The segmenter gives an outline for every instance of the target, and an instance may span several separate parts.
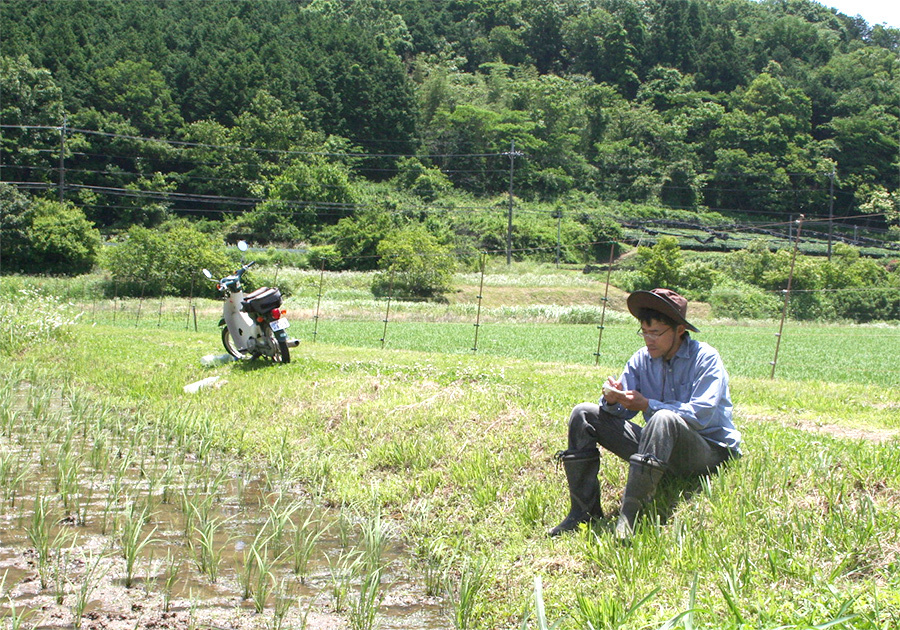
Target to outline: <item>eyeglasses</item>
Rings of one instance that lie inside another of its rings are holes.
[[[654,341],[656,340],[667,332],[673,329],[670,327],[659,333],[654,333],[646,332],[642,330],[638,330],[636,334],[648,341]]]

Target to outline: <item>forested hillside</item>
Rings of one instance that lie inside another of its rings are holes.
[[[662,217],[697,224],[786,225],[799,214],[847,221],[886,242],[896,239],[899,209],[900,31],[844,15],[807,0],[240,0],[4,0],[0,14],[2,65],[2,178],[23,193],[74,205],[106,237],[136,226],[155,227],[176,215],[205,220],[203,230],[259,242],[329,244],[358,266],[374,266],[378,239],[354,247],[357,234],[384,234],[400,225],[423,224],[434,238],[460,252],[503,249],[508,209],[517,213],[514,248],[519,252],[555,241],[570,249],[618,236],[622,217]]]

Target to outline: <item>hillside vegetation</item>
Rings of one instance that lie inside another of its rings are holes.
[[[346,1],[138,0],[7,0],[0,14],[3,94],[3,178],[36,195],[72,202],[103,234],[158,224],[174,214],[211,220],[222,235],[260,242],[333,243],[352,267],[376,266],[377,242],[354,249],[344,241],[362,227],[375,236],[415,221],[460,252],[505,250],[506,197],[512,188],[518,205],[512,247],[518,257],[554,249],[559,226],[566,258],[603,256],[603,251],[585,252],[584,244],[622,237],[613,226],[629,218],[637,228],[661,219],[729,231],[729,226],[787,226],[792,216],[837,217],[883,241],[888,227],[897,225],[899,31],[834,12],[810,0],[764,1],[501,0],[492,2],[391,0]]]

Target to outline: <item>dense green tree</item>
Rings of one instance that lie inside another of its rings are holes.
[[[0,183],[0,263],[3,273],[13,273],[76,275],[89,272],[97,262],[100,246],[100,234],[86,218],[81,210],[72,204],[40,199],[29,198],[18,192],[11,186]]]
[[[109,67],[98,70],[95,76],[96,84],[93,92],[97,108],[108,113],[114,112],[120,114],[136,128],[141,135],[171,136],[184,123],[173,100],[171,92],[162,74],[153,68],[149,61],[140,61],[122,60]]]
[[[520,198],[552,201],[576,189],[608,199],[644,201],[699,211],[704,206],[776,214],[818,212],[827,204],[828,175],[835,167],[835,213],[851,214],[877,186],[894,193],[896,173],[900,31],[837,13],[811,0],[518,0],[431,2],[408,0],[268,0],[263,3],[240,0],[68,0],[64,2],[5,0],[0,17],[3,93],[2,177],[55,196],[60,173],[58,129],[67,118],[64,198],[82,205],[87,216],[105,230],[120,230],[135,222],[151,226],[170,212],[215,218],[244,213],[269,200],[284,210],[325,197],[288,181],[307,176],[287,169],[320,168],[312,153],[361,182],[394,179],[400,158],[416,154],[429,173],[417,190],[433,200],[445,174],[457,189],[488,196],[509,190],[510,149],[515,141],[514,190]],[[308,237],[341,215],[317,211],[299,222]]]
[[[52,169],[45,155],[60,147],[60,132],[52,128],[62,126],[64,119],[62,92],[49,71],[34,66],[26,56],[10,57],[0,55],[0,123],[10,126],[0,131],[0,162],[3,166],[3,179],[22,182],[50,182],[59,176]]]
[[[639,247],[637,253],[639,260],[639,268],[646,281],[638,288],[647,290],[657,287],[665,287],[679,290],[684,279],[683,262],[682,254],[676,238],[671,236],[662,236],[653,247]]]
[[[204,233],[186,222],[175,220],[153,230],[137,226],[130,229],[124,239],[107,250],[105,264],[117,284],[118,294],[149,295],[171,294],[184,296],[199,294],[207,284],[200,284],[202,268],[209,268],[218,278],[230,267],[219,237]],[[214,289],[207,287],[210,295]]]
[[[377,248],[381,272],[374,277],[372,289],[376,296],[389,296],[405,298],[421,298],[432,299],[439,298],[451,290],[456,263],[450,248],[443,244],[422,225],[413,224],[392,232],[379,242]]]

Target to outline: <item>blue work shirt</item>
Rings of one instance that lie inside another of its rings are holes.
[[[651,358],[646,346],[637,351],[627,363],[619,380],[623,390],[636,390],[649,400],[649,407],[643,413],[646,421],[656,412],[664,409],[673,411],[709,442],[728,448],[736,455],[740,455],[741,435],[732,422],[732,404],[729,391],[729,378],[719,353],[711,345],[692,339],[687,333],[674,357],[667,361],[663,357]],[[617,416],[630,419],[638,413],[616,404],[607,404],[604,397],[599,402],[604,410]]]

